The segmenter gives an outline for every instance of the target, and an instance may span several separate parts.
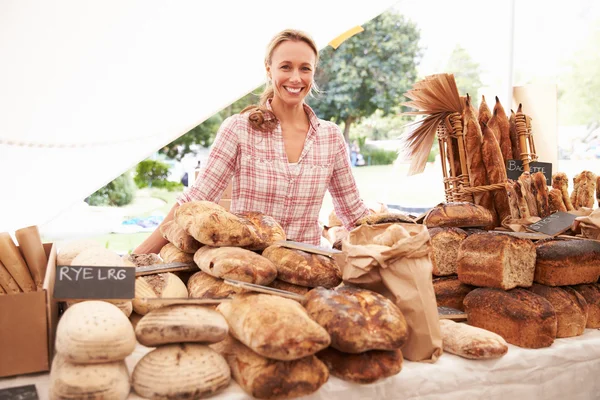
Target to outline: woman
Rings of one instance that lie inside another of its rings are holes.
[[[163,223],[171,220],[178,204],[194,200],[218,201],[229,182],[233,178],[231,212],[258,211],[273,217],[282,225],[289,239],[316,245],[320,243],[321,230],[317,221],[325,192],[329,189],[332,196],[336,213],[347,228],[351,228],[355,221],[369,213],[359,195],[350,167],[347,147],[339,127],[333,123],[318,119],[313,111],[303,100],[316,86],[314,78],[318,57],[318,50],[313,40],[303,32],[286,29],[274,37],[267,48],[265,65],[268,82],[258,106],[251,106],[224,121],[218,132],[206,166],[194,184],[181,195]],[[158,229],[136,249],[134,253],[158,253],[165,242]]]

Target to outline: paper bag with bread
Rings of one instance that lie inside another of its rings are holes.
[[[347,238],[342,241],[343,253],[335,256],[337,262],[342,269],[344,282],[376,291],[395,301],[405,317],[409,330],[408,340],[402,351],[406,359],[413,361],[435,362],[442,355],[442,342],[436,301],[432,281],[432,264],[430,258],[431,244],[427,228],[422,225],[403,223],[384,223],[373,225],[362,225],[352,230]]]

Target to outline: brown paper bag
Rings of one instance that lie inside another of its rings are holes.
[[[576,218],[576,222],[577,222],[583,236],[583,237],[596,240],[600,239],[600,207],[585,216],[581,216]],[[591,209],[585,209],[586,212]]]
[[[431,247],[429,234],[426,226],[413,224],[389,224],[363,225],[351,231],[348,237],[342,241],[343,254],[337,255],[336,260],[342,269],[344,282],[354,284],[380,293],[393,300],[403,313],[409,328],[409,338],[402,351],[405,358],[412,361],[434,362],[442,355],[442,341],[436,300],[432,282],[432,266],[430,257]],[[400,225],[409,232],[410,236],[401,239],[391,246],[373,244],[373,239],[392,225]]]

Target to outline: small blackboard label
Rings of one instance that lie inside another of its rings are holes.
[[[0,390],[0,400],[37,400],[39,399],[35,385],[25,385],[27,386],[22,386],[3,389]]]
[[[566,212],[562,212],[558,211],[546,217],[535,223],[528,226],[528,229],[548,235],[555,236],[565,232],[571,227],[577,216]]]
[[[467,314],[463,311],[453,308],[445,306],[438,306],[438,310],[439,318],[441,319],[464,320],[468,319],[467,318]]]
[[[552,163],[540,162],[535,161],[529,164],[530,170],[530,175],[538,172],[542,172],[545,176],[547,185],[551,187],[552,179]],[[523,172],[523,164],[522,160],[507,160],[506,165],[507,177],[512,180],[516,180],[520,177]]]
[[[135,296],[135,277],[136,269],[132,267],[90,266],[59,266],[56,267],[56,276],[54,294],[54,299],[133,299]]]

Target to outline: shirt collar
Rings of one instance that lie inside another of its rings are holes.
[[[317,130],[320,125],[320,121],[312,109],[307,103],[303,103],[303,107],[305,112],[309,119],[309,122],[313,128],[313,129]],[[272,98],[267,100],[265,107],[271,112],[264,116],[265,120],[277,119],[273,112],[271,104]]]

